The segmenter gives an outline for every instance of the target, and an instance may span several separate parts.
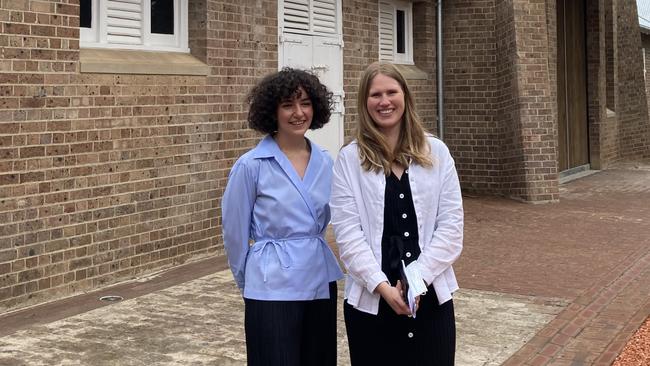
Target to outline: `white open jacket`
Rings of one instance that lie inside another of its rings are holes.
[[[353,141],[341,150],[335,163],[330,204],[334,229],[340,257],[347,271],[345,287],[345,297],[350,305],[363,312],[377,314],[380,295],[373,292],[378,285],[387,279],[381,268],[381,246],[384,216],[385,174],[365,171],[360,164],[357,142]],[[463,234],[463,211],[461,191],[453,159],[444,143],[431,136],[426,136],[431,148],[433,167],[426,168],[416,164],[408,165],[408,175],[417,218],[419,243],[421,253],[417,261],[420,273],[427,284],[433,284],[439,303],[448,301],[458,286],[452,266],[462,252]]]

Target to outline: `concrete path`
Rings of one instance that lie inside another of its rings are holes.
[[[45,324],[35,325],[0,338],[0,365],[245,365],[245,344],[243,330],[243,303],[228,269],[203,277],[158,291]],[[455,301],[457,311],[459,340],[458,365],[500,365],[538,331],[558,314],[567,303],[550,299],[541,302],[537,299],[467,289],[457,294]],[[349,365],[346,336],[340,307],[339,310],[339,365]]]
[[[650,163],[597,173],[562,185],[561,202],[557,204],[529,205],[499,198],[465,197],[466,233],[465,249],[456,269],[462,289],[455,296],[458,331],[457,365],[610,365],[627,340],[650,314]],[[244,365],[243,304],[222,258],[209,258],[99,291],[19,311],[0,315],[0,365]],[[348,365],[345,328],[339,315],[339,365]],[[106,294],[122,295],[126,300],[108,305],[97,299]]]

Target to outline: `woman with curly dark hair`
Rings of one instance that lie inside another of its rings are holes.
[[[250,106],[248,117],[249,127],[266,135],[256,147],[239,158],[231,170],[222,202],[222,221],[224,244],[230,266],[245,303],[245,325],[248,365],[335,365],[337,356],[336,348],[336,281],[343,276],[336,259],[323,237],[330,218],[329,202],[333,161],[327,153],[304,136],[307,130],[321,128],[329,119],[333,96],[316,76],[304,71],[287,68],[263,78],[251,91],[248,98]]]

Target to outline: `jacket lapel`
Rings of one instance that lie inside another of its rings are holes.
[[[312,201],[307,188],[312,183],[317,170],[321,162],[316,160],[323,159],[316,150],[313,144],[311,145],[312,149],[305,174],[304,179],[300,179],[296,171],[291,163],[284,153],[280,149],[278,145],[272,140],[275,146],[274,153],[274,158],[288,177],[301,196],[315,222],[318,222],[318,218],[315,207]]]

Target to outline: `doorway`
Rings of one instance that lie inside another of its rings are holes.
[[[586,28],[585,23],[586,5],[585,0],[557,0],[557,74],[558,90],[557,94],[558,112],[558,164],[560,172],[570,173],[589,169],[589,155],[587,105],[587,75],[586,52]]]

